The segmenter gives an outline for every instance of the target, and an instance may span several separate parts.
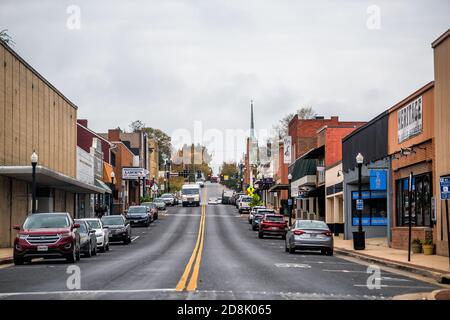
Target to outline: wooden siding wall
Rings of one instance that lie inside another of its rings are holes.
[[[0,43],[0,165],[30,165],[30,156],[34,148],[39,157],[39,164],[69,176],[76,177],[76,126],[77,110],[63,97],[45,82],[32,70],[2,45]]]
[[[450,37],[448,37],[434,49],[435,99],[434,130],[435,128],[436,162],[435,190],[439,190],[439,176],[450,174]],[[448,246],[447,239],[444,202],[438,200],[437,203],[437,243],[436,250],[438,254],[444,255],[448,255],[447,246]],[[440,196],[438,191],[435,196]]]

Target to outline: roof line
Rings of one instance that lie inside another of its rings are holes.
[[[17,59],[22,63],[40,79],[53,90],[64,100],[72,107],[76,110],[78,109],[78,106],[76,105],[71,101],[54,86],[38,72],[27,62],[17,53],[10,47],[1,41],[0,40],[0,44],[8,51]]]
[[[450,36],[450,29],[449,29],[441,35],[434,41],[432,42],[431,47],[434,48],[435,48],[440,44],[448,37]]]
[[[85,126],[84,126],[81,124],[77,122],[77,126],[78,125],[95,135],[99,138],[103,140],[109,144],[111,147],[113,143],[103,137],[97,133]]]

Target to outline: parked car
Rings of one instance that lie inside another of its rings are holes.
[[[166,204],[166,202],[161,198],[155,198],[153,202],[155,203],[159,211],[160,210],[165,211],[167,207]]]
[[[209,204],[213,205],[217,205],[218,203],[217,198],[209,198],[208,203]]]
[[[109,232],[108,228],[104,228],[101,220],[97,218],[84,218],[86,219],[81,219],[87,222],[91,228],[95,230],[95,233],[97,241],[97,249],[101,252],[109,251]]]
[[[130,206],[128,209],[126,216],[127,221],[129,222],[132,227],[135,226],[143,226],[148,227],[152,221],[152,216],[150,208],[147,206],[140,205],[142,206]]]
[[[152,218],[151,222],[158,219],[158,212],[159,210],[157,204],[153,202],[144,202],[140,205],[146,206],[150,208],[150,213],[151,211]]]
[[[80,248],[85,257],[89,257],[94,256],[97,254],[97,242],[96,238],[95,231],[87,222],[81,219],[77,219],[74,221],[80,225],[78,229],[78,233],[80,234]]]
[[[162,198],[166,204],[166,205],[170,206],[174,206],[175,204],[175,196],[173,194],[169,193],[165,193],[160,196],[160,198]]]
[[[276,212],[272,209],[262,208],[264,209],[257,209],[256,212],[253,217],[252,222],[252,230],[255,231],[259,230],[259,227],[260,221],[266,213],[267,214],[273,214]]]
[[[123,241],[124,244],[129,244],[131,241],[131,228],[130,224],[123,215],[111,215],[107,216],[103,216],[101,219],[103,225],[109,229],[109,242],[116,241]]]
[[[287,232],[285,244],[285,252],[293,253],[297,250],[320,250],[322,254],[333,255],[334,242],[332,234],[328,226],[325,222],[317,220],[297,220],[295,223]]]
[[[251,209],[250,204],[252,200],[252,197],[246,196],[242,196],[239,201],[239,203],[238,207],[239,213],[249,212]]]
[[[258,238],[262,238],[266,235],[277,236],[281,236],[285,240],[287,228],[287,223],[285,220],[283,215],[273,214],[265,214],[261,219],[259,225]]]
[[[222,204],[223,202],[223,198],[219,197],[217,199],[217,204]]]
[[[248,216],[248,220],[249,224],[252,224],[253,218],[256,213],[258,209],[264,209],[267,207],[263,206],[255,206],[253,207],[252,207],[250,212]]]
[[[239,209],[239,203],[241,198],[247,195],[244,193],[237,193],[235,199],[234,203],[236,207],[236,209]]]
[[[65,258],[69,263],[74,263],[80,259],[80,234],[75,230],[81,226],[73,220],[69,213],[37,213],[27,217],[21,228],[18,224],[12,228],[19,232],[15,238],[13,256],[15,265],[21,265],[25,262],[31,262],[33,258]]]

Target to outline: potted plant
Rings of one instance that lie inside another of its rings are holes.
[[[422,252],[422,244],[420,239],[416,238],[417,239],[413,239],[412,244],[412,252],[416,254],[418,254]]]
[[[422,245],[423,251],[425,255],[433,255],[434,251],[434,245],[432,239],[427,239],[429,240],[424,241]]]

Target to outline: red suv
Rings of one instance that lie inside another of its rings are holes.
[[[34,258],[64,258],[69,262],[73,263],[80,260],[80,236],[76,229],[80,227],[72,218],[69,213],[39,213],[28,216],[21,229],[19,225],[12,227],[19,231],[14,242],[14,265],[21,265],[25,262],[30,262]]]
[[[287,224],[285,220],[283,215],[271,214],[265,214],[261,221],[259,226],[258,237],[262,239],[265,235],[280,236],[285,240],[287,229]]]

